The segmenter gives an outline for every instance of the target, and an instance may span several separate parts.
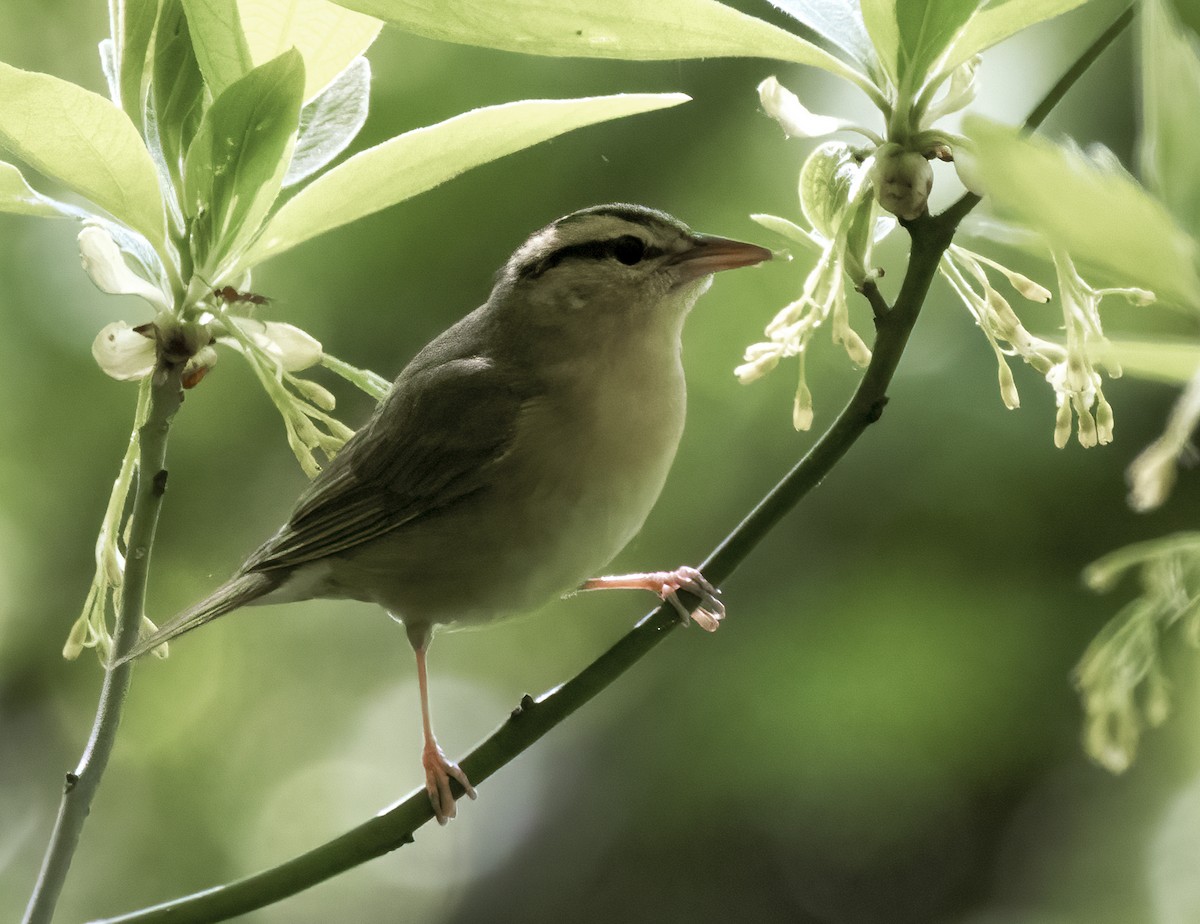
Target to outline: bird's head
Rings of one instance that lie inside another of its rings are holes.
[[[583,209],[559,219],[533,234],[513,255],[501,270],[493,297],[520,314],[522,323],[541,327],[590,330],[594,337],[606,330],[626,330],[665,325],[676,328],[717,271],[752,265],[770,259],[772,252],[759,246],[696,233],[668,214],[638,205],[612,204]]]

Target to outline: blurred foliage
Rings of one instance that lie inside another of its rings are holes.
[[[1026,408],[1006,412],[996,393],[993,358],[960,305],[936,283],[880,422],[725,587],[731,616],[715,639],[687,631],[491,782],[446,830],[423,830],[415,844],[245,920],[302,924],[349,915],[354,921],[751,921],[1005,924],[1186,922],[1200,917],[1192,885],[1200,841],[1200,711],[1190,652],[1176,658],[1176,712],[1125,777],[1112,777],[1083,758],[1070,667],[1120,601],[1090,596],[1078,582],[1083,565],[1118,546],[1194,525],[1200,486],[1186,475],[1165,510],[1139,517],[1125,507],[1124,467],[1160,429],[1174,390],[1122,378],[1110,386],[1117,438],[1109,448],[1052,447],[1050,393],[1029,369],[1015,370]],[[338,355],[391,377],[424,342],[486,297],[492,273],[530,230],[583,205],[622,199],[667,209],[700,230],[767,241],[748,213],[795,214],[797,170],[811,145],[790,141],[759,111],[754,86],[773,72],[824,111],[863,105],[819,73],[758,60],[642,64],[533,58],[437,43],[386,30],[372,52],[375,96],[358,148],[469,108],[527,97],[683,90],[696,101],[675,109],[588,128],[501,161],[271,261],[253,283],[274,300],[264,316],[308,329]],[[323,602],[247,612],[181,641],[168,660],[139,668],[119,743],[59,908],[64,922],[114,913],[221,882],[293,855],[361,820],[418,785],[419,720],[411,652],[395,625],[368,606]],[[136,387],[106,379],[89,355],[98,328],[140,308],[101,297],[79,269],[73,225],[0,216],[0,380],[5,450],[0,456],[0,920],[16,919],[32,884],[62,784],[85,740],[102,674],[91,658],[67,664],[58,653],[90,580],[95,530],[128,433]],[[699,559],[815,439],[789,429],[787,374],[740,387],[731,371],[772,312],[795,291],[806,267],[799,261],[721,277],[696,309],[684,339],[691,398],[689,427],[661,504],[615,568],[662,567]],[[303,482],[275,413],[242,364],[226,360],[188,397],[171,439],[172,474],[150,586],[151,616],[164,617],[209,590],[283,519]],[[649,606],[646,598],[587,594],[498,627],[441,637],[430,656],[443,745],[457,755],[499,723],[525,691],[536,693],[571,675]],[[1099,1],[985,55],[980,111],[1015,122],[1114,12]],[[103,88],[93,49],[106,30],[101,3],[0,5],[0,60]],[[1124,38],[1075,89],[1046,129],[1108,144],[1128,163],[1134,149],[1130,42]],[[857,380],[847,360],[825,350],[808,364],[820,431]],[[1119,305],[1106,320],[1114,334],[1183,322]],[[889,296],[903,274],[900,236],[878,254]],[[367,413],[367,400],[333,383],[353,424]],[[939,167],[935,203],[954,195],[952,170]],[[787,25],[767,4],[743,0],[738,8]],[[1046,281],[1050,268],[1007,255],[1023,271]],[[1053,334],[1055,308],[1026,318]],[[866,304],[852,303],[856,325],[870,328]]]

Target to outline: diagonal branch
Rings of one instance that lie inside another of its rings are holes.
[[[795,467],[708,558],[701,568],[714,585],[724,581],[795,504],[824,478],[870,424],[878,420],[887,401],[885,396],[942,255],[952,238],[958,221],[926,216],[907,225],[913,241],[908,270],[894,307],[880,319],[873,357],[858,388],[832,426]],[[263,907],[412,841],[414,831],[433,817],[428,796],[422,788],[372,819],[313,850],[269,870],[177,900],[107,920],[106,924],[121,922],[214,922]],[[672,608],[660,605],[625,636],[566,684],[536,699],[526,695],[504,724],[460,762],[463,770],[477,786],[551,730],[644,657],[681,623]]]
[[[981,200],[969,192],[940,215],[903,223],[912,238],[909,265],[894,305],[889,308],[877,291],[867,294],[876,315],[877,336],[872,358],[856,391],[836,420],[800,461],[717,548],[700,567],[714,585],[724,582],[789,511],[830,472],[868,427],[880,418],[888,399],[886,395],[941,259],[963,217]],[[223,920],[264,907],[413,841],[415,831],[434,816],[423,787],[364,823],[314,849],[280,865],[237,881],[95,924],[193,924]],[[478,785],[533,744],[641,660],[680,623],[671,607],[661,605],[570,681],[536,699],[526,695],[504,723],[460,762],[465,774]],[[1128,25],[1133,13],[1127,9],[1063,76],[1026,120],[1026,129],[1034,129],[1102,51]],[[454,784],[456,797],[462,795],[461,787]]]

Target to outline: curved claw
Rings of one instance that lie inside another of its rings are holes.
[[[660,594],[663,599],[671,603],[679,614],[682,622],[686,625],[693,620],[704,630],[710,632],[716,631],[725,615],[725,606],[719,598],[720,590],[707,581],[698,569],[688,566],[682,566],[674,571],[666,573]],[[699,598],[701,604],[694,612],[689,613],[677,596],[678,590],[683,590]]]
[[[620,588],[650,590],[674,607],[685,626],[693,620],[702,628],[710,632],[716,631],[725,614],[725,608],[720,599],[720,591],[704,578],[698,568],[683,566],[672,571],[602,577],[589,580],[581,586],[580,590],[616,589]],[[694,612],[689,612],[677,595],[680,589],[699,598],[700,604]]]
[[[465,774],[458,765],[450,761],[435,743],[429,742],[422,753],[422,761],[426,774],[426,789],[436,818],[439,824],[444,826],[450,818],[456,817],[457,811],[456,801],[451,790],[450,780],[453,779],[460,783],[468,796],[472,799],[478,798],[476,792]]]

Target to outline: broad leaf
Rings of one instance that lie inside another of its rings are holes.
[[[143,113],[143,90],[148,51],[154,33],[160,0],[118,0],[111,8],[118,21],[111,23],[111,30],[116,43],[117,82],[119,95],[118,103],[136,124],[141,124]]]
[[[180,0],[164,0],[157,27],[152,72],[150,115],[153,123],[146,133],[157,142],[167,180],[175,190],[182,192],[183,159],[198,129],[203,113],[205,87],[190,37],[188,25]]]
[[[863,75],[825,50],[790,33],[712,0],[561,0],[533,3],[522,0],[446,0],[437,4],[422,0],[338,0],[339,4],[385,20],[415,34],[446,41],[539,55],[654,60],[739,56],[773,58],[819,67],[862,84],[867,80]]]
[[[362,128],[368,113],[370,82],[370,67],[366,57],[359,57],[322,94],[301,109],[297,142],[283,184],[284,188],[293,185],[321,169],[345,149]]]
[[[982,0],[868,0],[862,0],[862,10],[865,23],[884,68],[898,88],[909,93],[917,92],[932,72],[940,70],[939,65],[946,51],[981,4]]]
[[[1053,18],[1083,5],[1088,0],[994,0],[972,18],[956,42],[943,69],[950,71],[985,50],[1037,23]]]
[[[0,145],[46,176],[59,181],[146,236],[155,246],[163,242],[165,227],[164,212],[154,164],[138,132],[127,115],[108,100],[74,84],[49,75],[19,70],[0,62]]]
[[[769,0],[773,5],[802,23],[818,35],[842,50],[867,73],[873,70],[877,60],[871,40],[866,30],[860,5],[856,0]]]
[[[186,212],[199,218],[193,229],[197,238],[193,255],[198,268],[208,266],[214,251],[223,265],[258,229],[277,196],[290,156],[298,121],[304,81],[303,58],[293,49],[234,82],[207,110],[187,155],[185,169]]]
[[[383,24],[380,20],[343,8],[325,0],[238,0],[240,19],[253,63],[262,64],[295,47],[304,57],[306,78],[303,100],[308,101],[317,96],[373,43]]]
[[[471,168],[588,124],[676,105],[689,100],[684,94],[630,94],[579,99],[522,101],[473,110],[432,126],[413,130],[358,154],[313,181],[279,209],[241,263],[246,268],[322,233],[419,194]]]
[[[1144,129],[1141,156],[1144,175],[1183,226],[1200,239],[1200,160],[1197,156],[1196,124],[1200,108],[1200,54],[1195,36],[1186,33],[1162,0],[1148,0],[1143,5],[1142,53]]]
[[[218,98],[229,85],[249,72],[253,66],[249,47],[241,25],[237,0],[182,0],[196,57],[213,97]]]
[[[0,212],[40,217],[82,217],[84,213],[80,210],[66,204],[58,202],[35,191],[29,186],[18,168],[11,164],[0,161]]]
[[[974,115],[965,121],[966,133],[976,147],[965,167],[972,176],[971,188],[981,187],[997,214],[1040,233],[1052,247],[1065,249],[1077,263],[1085,264],[1118,284],[1146,288],[1167,302],[1200,309],[1200,280],[1196,271],[1197,244],[1176,224],[1165,207],[1115,164],[1100,163],[1077,150],[1037,137],[1021,136],[1013,129]]]

